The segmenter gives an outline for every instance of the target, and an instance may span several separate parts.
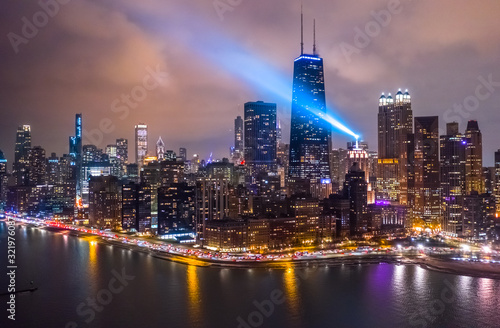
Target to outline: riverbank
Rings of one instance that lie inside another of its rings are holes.
[[[139,243],[124,243],[120,240],[108,238],[86,232],[59,227],[47,226],[42,228],[50,231],[69,234],[78,237],[90,237],[101,243],[149,255],[156,258],[193,266],[206,267],[243,268],[264,268],[287,269],[291,267],[304,268],[310,267],[325,266],[331,267],[369,265],[382,263],[400,265],[418,265],[425,269],[450,274],[484,278],[496,279],[500,280],[500,264],[489,264],[477,262],[461,261],[449,259],[439,259],[427,256],[410,256],[392,253],[375,254],[363,253],[359,254],[347,253],[341,253],[325,256],[308,256],[297,258],[287,257],[271,260],[229,260],[198,257],[194,255],[184,254],[170,250],[166,251],[160,247],[151,248]],[[157,245],[166,245],[159,240]]]

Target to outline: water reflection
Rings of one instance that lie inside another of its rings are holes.
[[[300,315],[300,301],[298,289],[298,283],[296,275],[294,266],[291,264],[287,264],[287,267],[284,276],[285,295],[288,307],[292,321],[297,322]]]
[[[196,327],[200,326],[201,318],[201,308],[200,291],[198,271],[196,266],[190,265],[187,268],[187,277],[188,299],[188,313],[190,320],[190,327]]]

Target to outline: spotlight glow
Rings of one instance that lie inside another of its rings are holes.
[[[260,94],[266,96],[269,101],[275,101],[276,97],[290,104],[292,103],[292,77],[269,63],[267,60],[259,58],[256,54],[249,51],[233,40],[225,36],[220,32],[212,29],[207,26],[202,35],[194,35],[190,38],[179,40],[185,44],[204,59],[208,60],[219,69],[247,83]],[[359,140],[359,135],[355,133],[349,128],[332,115],[331,111],[324,113],[312,112],[316,115],[322,118],[338,130]],[[327,103],[327,107],[332,109],[335,107]]]

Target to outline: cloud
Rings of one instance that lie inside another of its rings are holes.
[[[149,124],[152,145],[160,134],[170,149],[187,146],[189,152],[204,154],[213,151],[216,157],[226,156],[233,141],[232,130],[234,117],[243,114],[243,102],[261,100],[278,103],[286,138],[290,108],[282,95],[291,92],[293,60],[300,52],[300,1],[264,0],[245,1],[226,12],[221,20],[211,1],[131,0],[101,2],[82,0],[62,5],[59,13],[15,54],[7,38],[0,38],[2,74],[0,78],[0,148],[12,160],[16,126],[31,122],[34,142],[60,154],[67,151],[67,137],[73,133],[72,124],[75,112],[83,112],[85,129],[96,129],[103,118],[110,118],[116,128],[102,140],[104,145],[119,137],[127,137],[133,147],[133,126],[141,121]],[[318,50],[324,58],[327,98],[335,107],[335,114],[366,139],[376,140],[377,99],[381,91],[394,92],[400,87],[409,88],[413,98],[415,115],[439,115],[474,91],[478,76],[491,74],[499,81],[500,33],[497,16],[500,4],[494,0],[477,3],[466,1],[401,1],[402,9],[380,33],[348,63],[338,47],[343,42],[353,43],[356,27],[362,28],[373,19],[372,12],[386,9],[389,2],[371,0],[334,2],[313,0],[304,7],[306,51],[312,49],[312,19],[316,18]],[[111,103],[143,82],[147,67],[159,65],[169,74],[165,83],[149,92],[124,121],[111,111]],[[245,65],[234,65],[234,57],[228,56],[229,50],[247,54],[290,84],[278,89],[257,87],[258,82],[243,74],[255,68]],[[491,138],[500,122],[498,107],[500,92],[495,92],[475,114],[485,135],[485,158],[500,146]],[[24,16],[28,18],[41,9],[37,3],[7,0],[0,17],[0,29],[20,33]],[[346,136],[335,134],[334,146],[345,147]],[[218,56],[231,62],[216,61]]]

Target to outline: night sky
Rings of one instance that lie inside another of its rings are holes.
[[[32,126],[33,144],[60,155],[68,152],[68,137],[74,133],[74,114],[83,113],[85,131],[93,131],[83,143],[95,143],[102,148],[120,137],[128,138],[132,160],[134,125],[142,122],[149,125],[151,153],[160,134],[169,149],[187,148],[189,158],[195,153],[206,159],[212,151],[215,158],[228,157],[228,148],[233,145],[233,120],[238,115],[243,115],[243,102],[260,100],[277,103],[285,139],[288,140],[293,61],[300,53],[300,1],[290,0],[127,0],[113,1],[61,0],[57,14],[52,1],[41,0],[40,4],[52,3],[53,16],[46,20],[38,1],[5,0],[0,15],[1,36],[0,41],[0,148],[12,163],[16,128],[24,123]],[[400,88],[408,88],[412,97],[414,116],[439,115],[441,128],[448,121],[457,120],[464,132],[467,119],[477,119],[483,134],[485,167],[493,165],[493,152],[500,147],[498,132],[500,124],[500,1],[429,1],[348,1],[304,0],[305,52],[312,52],[312,24],[315,17],[318,50],[325,62],[325,83],[330,114],[369,142],[371,149],[377,150],[376,137],[378,102],[381,91],[394,93]],[[351,139],[341,132],[334,134],[334,147],[346,147],[345,142]],[[382,11],[392,13],[377,24],[373,14]],[[372,36],[361,38],[358,33],[366,27]],[[38,32],[22,26],[36,21]],[[454,105],[466,103],[464,110],[454,112]],[[122,95],[130,95],[131,101],[127,104]],[[103,140],[95,132],[104,129]],[[480,88],[489,79],[494,82]]]

